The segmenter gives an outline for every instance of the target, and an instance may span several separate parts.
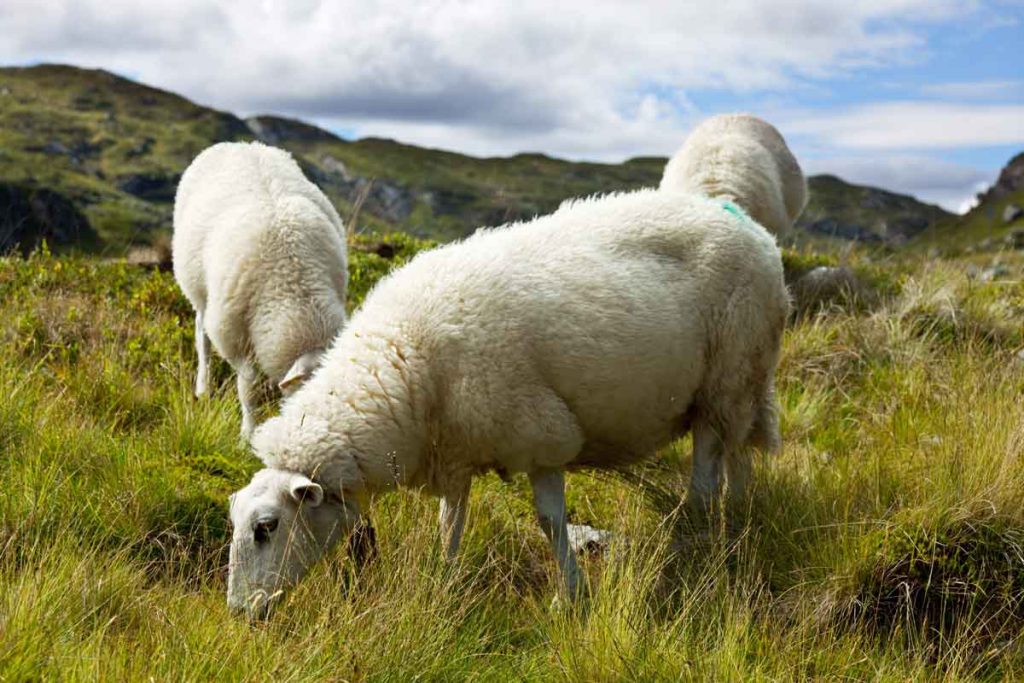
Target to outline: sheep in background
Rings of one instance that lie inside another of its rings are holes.
[[[355,497],[399,487],[420,487],[443,498],[441,533],[449,558],[458,550],[472,477],[492,469],[528,474],[540,524],[552,546],[570,595],[576,595],[581,579],[568,540],[563,473],[566,469],[622,467],[653,455],[658,448],[693,429],[694,461],[690,493],[692,505],[703,508],[716,503],[724,468],[731,495],[743,495],[751,472],[750,446],[774,448],[779,440],[772,383],[788,308],[780,253],[771,235],[730,204],[690,194],[645,190],[564,204],[556,213],[522,224],[480,232],[462,242],[424,253],[379,283],[339,337],[312,378],[283,403],[281,414],[261,425],[253,437],[253,449],[268,467],[231,498],[232,538],[227,604],[257,618],[356,522],[360,511]]]
[[[696,127],[666,166],[659,188],[669,190],[693,192],[733,201],[741,207],[756,221],[779,238],[788,235],[807,201],[806,181],[800,167],[780,133],[771,125],[758,117],[746,114],[730,114],[711,117]]]
[[[195,388],[198,397],[208,390],[210,343],[234,367],[242,413],[242,435],[249,438],[255,426],[252,410],[260,371],[286,394],[295,389],[318,365],[321,354],[344,325],[347,276],[346,238],[343,224],[328,199],[306,178],[288,152],[258,143],[218,143],[201,152],[185,171],[178,188],[174,207],[173,262],[175,278],[196,311],[195,331],[198,366]]]

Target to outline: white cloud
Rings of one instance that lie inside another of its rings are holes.
[[[1003,100],[1024,98],[1024,80],[983,80],[927,84],[919,88],[919,92],[923,95],[936,97],[944,99],[969,100]]]
[[[960,104],[926,101],[905,101],[867,104],[844,110],[830,110],[793,115],[785,123],[786,130],[797,135],[806,136],[822,144],[853,149],[909,150],[914,149],[947,149],[1024,143],[1024,104]]]
[[[270,111],[338,122],[346,127],[365,120],[436,137],[447,128],[445,146],[459,148],[462,138],[506,139],[532,146],[576,135],[595,135],[607,144],[570,144],[582,153],[597,147],[604,156],[633,142],[646,122],[683,130],[689,124],[685,110],[653,117],[636,103],[656,99],[655,108],[672,105],[677,92],[700,87],[742,92],[789,88],[871,64],[914,57],[924,41],[911,27],[959,16],[976,6],[971,0],[885,0],[840,4],[825,0],[740,1],[727,3],[610,2],[530,0],[424,1],[285,0],[151,3],[116,0],[6,0],[0,10],[0,63],[44,59],[113,69],[219,107],[245,112]]]

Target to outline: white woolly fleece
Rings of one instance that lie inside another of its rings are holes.
[[[186,170],[180,182],[175,203],[173,246],[174,274],[194,308],[203,314],[206,332],[215,348],[236,369],[251,363],[277,384],[295,361],[304,354],[327,347],[344,324],[347,265],[345,230],[330,201],[306,178],[288,152],[255,143],[220,143],[203,151]]]
[[[344,491],[381,490],[398,484],[420,486],[439,494],[454,490],[475,473],[495,467],[511,472],[584,466],[611,467],[641,459],[697,423],[712,427],[729,448],[741,447],[766,430],[778,436],[771,388],[788,307],[780,254],[771,235],[749,219],[726,210],[721,202],[685,193],[647,190],[568,202],[551,216],[478,233],[467,239],[423,254],[379,283],[328,352],[313,378],[283,404],[281,415],[264,423],[254,434],[253,448],[268,467],[297,471]]]
[[[666,166],[660,187],[666,190],[693,192],[734,201],[748,212],[753,219],[780,238],[788,234],[807,201],[806,182],[800,167],[780,133],[764,120],[748,114],[728,114],[709,118],[696,127]]]

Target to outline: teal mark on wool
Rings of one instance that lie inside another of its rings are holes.
[[[726,211],[732,214],[741,220],[744,221],[750,220],[744,211],[739,207],[729,200],[722,203],[722,208]]]

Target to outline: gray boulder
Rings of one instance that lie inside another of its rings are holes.
[[[793,313],[797,319],[834,306],[844,307],[867,298],[869,291],[853,271],[845,267],[818,266],[805,274],[790,285],[790,292],[793,303]]]
[[[1013,222],[1024,216],[1024,210],[1018,205],[1011,203],[1005,206],[1003,211],[1002,218],[1004,223],[1008,224]]]

